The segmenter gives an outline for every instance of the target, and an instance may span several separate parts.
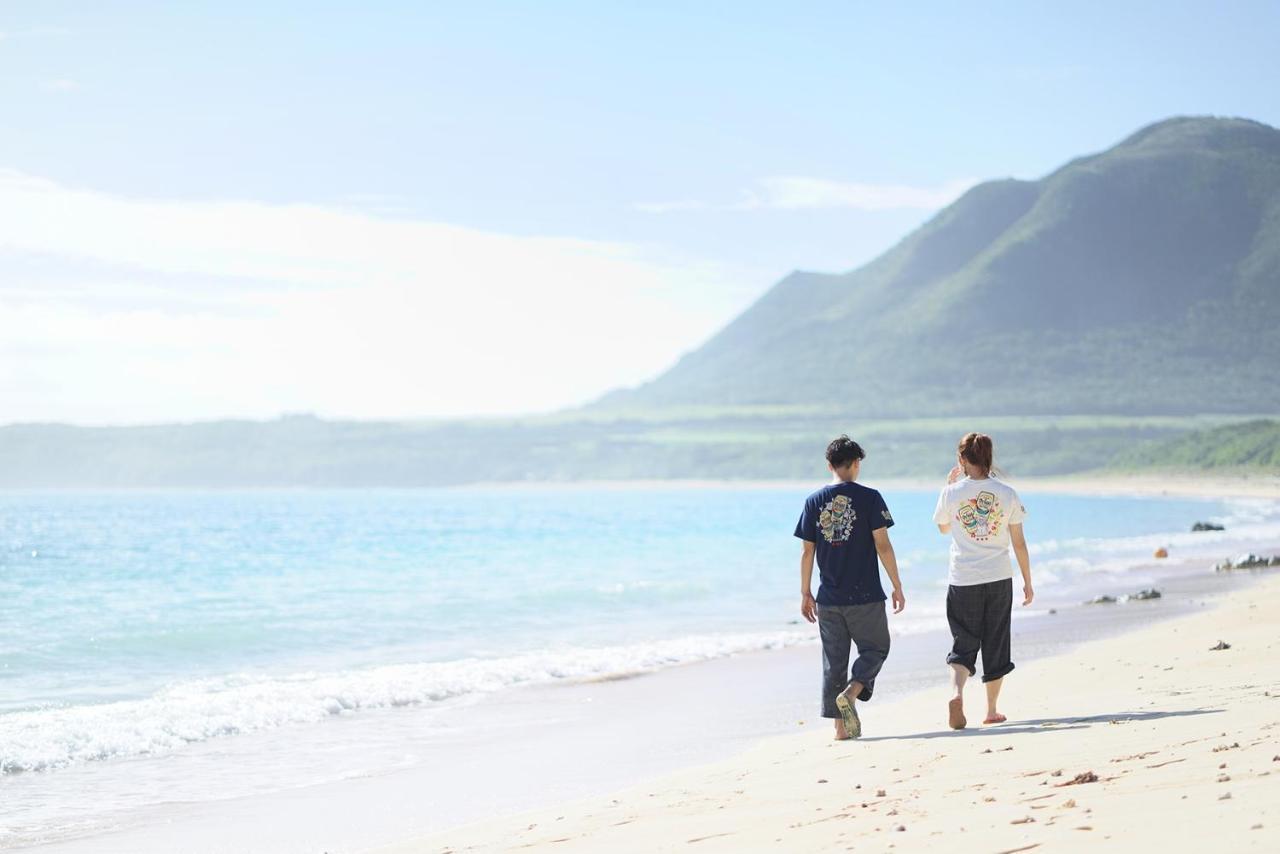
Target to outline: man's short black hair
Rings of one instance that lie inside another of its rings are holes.
[[[826,459],[833,468],[843,468],[855,461],[865,459],[865,454],[861,446],[846,435],[842,435],[828,443],[826,451]]]

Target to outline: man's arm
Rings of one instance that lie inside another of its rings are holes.
[[[1033,601],[1034,593],[1031,577],[1031,571],[1028,547],[1024,537],[1023,524],[1009,524],[1009,532],[1013,548],[1022,576],[1024,584],[1024,606],[1028,605]]]
[[[891,596],[895,614],[901,612],[905,606],[905,598],[903,593],[894,550],[888,534],[888,527],[877,528],[872,532],[877,553],[891,581],[893,590]]]
[[[801,583],[801,612],[805,619],[811,623],[816,622],[816,605],[811,590],[811,583],[815,552],[815,542],[804,540],[800,563]]]

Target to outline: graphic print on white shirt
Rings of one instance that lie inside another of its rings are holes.
[[[1023,523],[1026,511],[1015,489],[993,476],[979,480],[966,477],[943,488],[934,515],[934,521],[940,525],[949,525],[952,540],[949,565],[949,583],[959,585],[986,583],[1012,577],[1013,568],[1009,553],[1010,545],[1009,526]]]
[[[984,541],[998,534],[1003,520],[1004,512],[999,501],[994,493],[984,490],[974,497],[966,499],[958,508],[956,518],[964,532],[971,538],[977,541]]]
[[[829,543],[845,542],[850,537],[856,517],[856,512],[852,506],[848,495],[837,495],[821,509],[819,520],[819,528],[825,540]]]

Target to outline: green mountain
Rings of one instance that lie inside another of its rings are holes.
[[[1185,472],[1189,470],[1280,474],[1280,422],[1273,420],[1255,420],[1244,423],[1197,431],[1171,439],[1142,445],[1125,450],[1112,460],[1111,467],[1116,470],[1159,471]]]
[[[716,336],[650,384],[606,396],[597,406],[606,411],[639,411],[691,405],[817,405],[864,417],[914,417],[969,413],[1029,415],[1079,413],[1160,414],[1280,412],[1280,130],[1243,119],[1175,118],[1147,127],[1105,152],[1073,161],[1038,181],[1001,180],[978,185],[875,261],[841,276],[796,271],[785,278]]]
[[[301,415],[272,421],[92,428],[34,424],[0,427],[0,487],[420,486],[515,480],[825,478],[822,448],[837,433],[850,432],[868,449],[864,477],[942,476],[952,464],[956,439],[975,428],[996,437],[998,463],[1012,475],[1057,474],[1101,469],[1210,468],[1275,472],[1277,422],[1244,423],[1280,410],[1280,131],[1249,120],[1183,118],[1152,125],[1104,153],[1074,161],[1039,181],[1002,180],[977,186],[877,260],[847,275],[792,273],[705,345],[649,385],[615,393],[590,408],[536,418],[407,423],[327,421]]]

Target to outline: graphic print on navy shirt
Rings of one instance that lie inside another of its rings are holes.
[[[887,598],[880,581],[879,565],[872,532],[895,524],[880,492],[853,482],[841,482],[826,486],[809,496],[795,530],[795,537],[814,543],[820,579],[817,603],[823,605],[851,605],[883,601]]]
[[[850,498],[846,495],[837,494],[821,508],[819,518],[819,528],[825,540],[829,543],[835,544],[842,543],[848,540],[853,530],[853,524],[857,517],[856,510],[852,507]]]

